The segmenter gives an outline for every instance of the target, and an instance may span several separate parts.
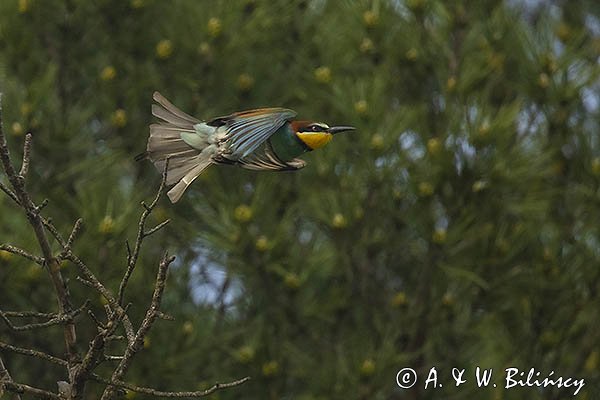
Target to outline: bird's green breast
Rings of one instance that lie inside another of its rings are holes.
[[[271,145],[276,155],[283,161],[288,161],[300,155],[308,150],[307,146],[297,137],[289,123],[286,123],[271,136],[270,139]]]

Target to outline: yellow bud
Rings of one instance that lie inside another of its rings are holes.
[[[240,362],[245,363],[247,363],[253,360],[255,356],[255,351],[253,347],[251,346],[242,346],[237,352],[237,358]]]
[[[30,8],[30,0],[19,0],[18,3],[18,9],[19,13],[23,14],[28,12]]]
[[[423,9],[425,5],[426,0],[407,0],[406,4],[408,8],[414,12],[415,11],[419,11]]]
[[[499,238],[496,242],[496,247],[501,253],[506,254],[510,248],[510,244],[509,243],[506,239],[502,238]]]
[[[371,376],[375,372],[376,366],[375,362],[371,359],[365,359],[362,364],[360,368],[360,374],[363,376]]]
[[[433,185],[428,182],[420,182],[418,186],[418,191],[420,196],[426,197],[430,196],[434,193],[434,189]]]
[[[354,108],[356,113],[360,115],[364,115],[367,113],[368,109],[368,102],[367,104],[366,100],[360,100],[356,102],[355,101]]]
[[[143,347],[147,349],[148,348],[151,346],[151,339],[147,336],[145,337],[144,338],[143,343]]]
[[[31,114],[32,109],[32,105],[30,103],[26,102],[25,102],[21,104],[20,110],[21,114],[23,117],[27,117],[30,113]]]
[[[446,85],[448,91],[451,92],[455,89],[457,83],[457,79],[453,76],[448,78]]]
[[[222,30],[222,24],[220,19],[215,17],[213,17],[208,20],[207,25],[207,29],[210,36],[214,38],[218,37],[221,34]]]
[[[445,242],[447,237],[447,233],[446,229],[440,228],[436,228],[432,236],[432,239],[434,243],[441,244]]]
[[[396,188],[392,191],[392,195],[395,200],[399,200],[403,199],[404,195],[404,194],[401,190]]]
[[[113,232],[115,228],[115,222],[113,218],[109,215],[106,215],[100,223],[98,227],[98,231],[103,234],[109,234]]]
[[[373,51],[375,46],[374,45],[373,41],[369,38],[363,38],[359,47],[360,51],[363,53],[369,53]]]
[[[194,326],[193,323],[191,321],[185,321],[182,327],[182,330],[184,334],[188,335],[194,332]]]
[[[564,42],[568,41],[571,37],[572,31],[568,24],[564,23],[559,24],[559,25],[556,30],[556,34],[561,41]]]
[[[201,42],[199,46],[198,45],[198,50],[199,54],[206,57],[211,55],[212,51],[210,44],[207,42]]]
[[[130,3],[131,8],[136,9],[137,9],[141,8],[145,6],[145,0],[131,0]]]
[[[408,60],[411,61],[415,61],[418,57],[418,53],[417,49],[414,48],[410,48],[406,53],[405,55]]]
[[[279,366],[278,362],[273,360],[263,364],[262,368],[262,372],[264,376],[268,377],[273,376],[277,374],[279,370]]]
[[[484,137],[488,135],[490,131],[490,126],[488,122],[486,121],[479,126],[478,131],[478,135],[482,137]]]
[[[20,136],[24,134],[24,130],[20,122],[14,122],[12,125],[12,134],[15,136]]]
[[[0,250],[0,260],[4,261],[8,261],[12,258],[13,254],[12,253],[5,250]]]
[[[365,26],[368,27],[373,27],[377,25],[379,21],[379,17],[378,13],[375,12],[370,10],[368,10],[363,13],[363,21]]]
[[[259,252],[264,252],[270,249],[270,245],[269,241],[267,237],[263,235],[262,235],[256,240],[255,247]]]
[[[254,85],[254,78],[250,75],[247,73],[243,73],[238,76],[237,82],[237,86],[239,90],[245,92],[250,90]]]
[[[370,145],[372,149],[376,150],[380,150],[384,148],[384,137],[380,134],[373,134],[371,138],[371,141]]]
[[[67,260],[62,260],[59,265],[61,269],[64,269],[68,267],[69,265],[69,261]]]
[[[440,153],[440,151],[442,146],[441,141],[437,138],[432,138],[427,141],[427,149],[430,155],[434,156]]]
[[[362,207],[358,206],[354,208],[354,217],[357,219],[361,219],[364,215],[364,211]]]
[[[488,185],[488,184],[486,181],[482,180],[478,180],[472,184],[472,191],[476,193],[481,191],[485,189]]]
[[[593,350],[589,355],[586,360],[584,364],[584,370],[587,371],[591,372],[593,371],[597,371],[599,364],[600,358],[600,354],[597,350]]]
[[[301,286],[301,281],[297,274],[293,273],[287,273],[284,278],[284,282],[285,286],[291,289],[297,289]]]
[[[540,87],[544,89],[548,87],[550,84],[550,77],[545,73],[541,73],[538,77],[538,82],[537,82]]]
[[[126,390],[125,397],[127,400],[131,400],[136,398],[137,396],[137,392],[130,390]]]
[[[156,54],[159,59],[165,59],[169,58],[172,54],[173,50],[173,46],[171,41],[167,39],[163,39],[158,42],[156,46]]]
[[[104,67],[101,72],[100,76],[103,81],[109,81],[113,80],[116,76],[116,70],[113,66],[109,65],[109,66]]]
[[[592,160],[591,167],[592,173],[597,176],[600,176],[600,157],[597,157]]]
[[[450,306],[454,304],[455,303],[455,299],[453,294],[449,293],[445,293],[443,297],[442,298],[442,304],[446,306]]]
[[[111,121],[114,126],[120,128],[124,127],[127,123],[127,115],[125,110],[121,109],[116,109],[113,113],[111,117]]]
[[[110,303],[108,301],[103,295],[100,295],[99,298],[100,303],[104,306]]]
[[[397,307],[403,306],[407,304],[408,302],[407,296],[405,292],[401,291],[396,293],[396,295],[392,298],[391,302],[392,306]]]
[[[335,213],[333,217],[332,222],[332,226],[337,229],[342,229],[346,227],[347,225],[347,221],[343,214],[339,213]]]
[[[321,66],[317,68],[316,68],[314,72],[315,79],[319,82],[322,83],[328,83],[330,82],[332,78],[332,74],[330,68],[325,66]]]
[[[559,338],[556,332],[549,330],[543,332],[540,336],[540,340],[541,344],[542,344],[549,347],[553,346],[557,344],[559,340]]]
[[[488,66],[492,69],[496,71],[499,71],[503,69],[505,60],[505,56],[503,54],[499,53],[491,52],[493,53],[488,54],[487,58]]]
[[[253,216],[253,212],[251,208],[248,206],[243,204],[238,206],[237,206],[234,211],[234,218],[239,222],[243,222],[241,223],[247,222],[251,220]]]

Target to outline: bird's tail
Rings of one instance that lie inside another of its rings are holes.
[[[168,191],[169,198],[173,203],[177,202],[190,184],[199,176],[202,171],[212,164],[212,154],[200,148],[192,147],[182,139],[182,134],[196,134],[195,125],[201,122],[197,119],[181,111],[159,93],[155,92],[152,98],[159,104],[152,104],[152,114],[163,121],[159,123],[150,125],[150,135],[147,146],[147,151],[137,156],[135,160],[150,159],[160,172],[164,171],[166,159],[169,159],[166,182],[167,185],[176,185]]]

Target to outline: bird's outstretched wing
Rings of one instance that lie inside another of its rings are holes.
[[[294,111],[289,109],[279,108],[264,108],[235,113],[224,117],[216,118],[206,124],[213,126],[220,126],[225,125],[227,128],[227,133],[224,139],[228,144],[228,153],[236,159],[246,157],[262,144],[274,133],[288,121],[298,114]]]
[[[303,168],[306,164],[303,160],[297,159],[286,161],[281,160],[275,153],[272,148],[270,141],[266,141],[263,145],[259,147],[249,155],[238,160],[239,165],[244,168],[252,170],[265,170],[278,171],[295,170]]]

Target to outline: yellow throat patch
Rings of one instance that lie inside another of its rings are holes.
[[[325,132],[297,132],[296,134],[300,139],[304,143],[312,150],[320,148],[324,146],[332,140],[333,136],[331,133]]]

